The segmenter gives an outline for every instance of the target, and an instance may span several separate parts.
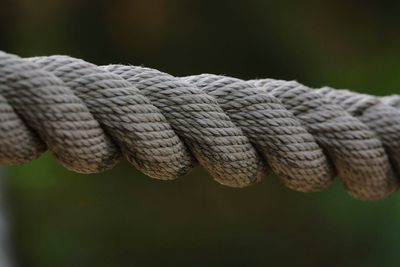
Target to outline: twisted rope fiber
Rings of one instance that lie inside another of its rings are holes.
[[[327,87],[315,90],[293,81],[282,81],[269,79],[245,81],[230,77],[207,74],[185,77],[175,77],[150,68],[120,65],[99,66],[68,56],[59,56],[23,58],[0,51],[0,164],[8,165],[26,163],[36,158],[48,148],[67,169],[82,173],[97,173],[112,168],[122,156],[146,175],[163,180],[171,180],[188,173],[198,161],[218,183],[233,187],[243,187],[256,183],[272,171],[291,189],[304,192],[320,191],[328,186],[337,174],[351,194],[358,198],[375,200],[385,197],[398,189],[400,170],[400,96],[376,97]]]

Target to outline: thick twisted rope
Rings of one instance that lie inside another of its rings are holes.
[[[328,186],[337,173],[352,196],[365,199],[380,199],[397,190],[400,176],[400,96],[394,96],[382,98],[329,88],[314,90],[293,81],[289,82],[268,79],[247,81],[223,76],[205,74],[180,78],[149,68],[119,65],[99,66],[68,56],[35,57],[25,59],[0,51],[0,164],[23,164],[36,158],[48,148],[67,169],[83,173],[93,173],[111,169],[122,155],[139,170],[149,176],[166,180],[174,179],[189,172],[198,162],[221,184],[236,187],[243,187],[259,181],[271,170],[290,188],[304,192],[320,191]]]

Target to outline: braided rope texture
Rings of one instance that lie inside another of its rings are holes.
[[[246,81],[230,77],[208,74],[183,77],[177,77],[149,68],[121,65],[97,66],[85,61],[67,56],[58,56],[23,58],[0,51],[0,165],[16,165],[26,163],[38,157],[46,150],[50,150],[63,166],[73,171],[83,173],[96,173],[110,169],[123,157],[142,172],[151,177],[164,180],[171,180],[186,174],[198,164],[204,167],[217,182],[230,187],[244,187],[258,182],[270,173],[275,173],[287,187],[302,192],[314,192],[324,190],[337,174],[351,195],[359,199],[376,200],[386,197],[398,189],[400,174],[400,96],[379,97],[326,87],[319,89],[311,89],[297,82],[266,79]]]

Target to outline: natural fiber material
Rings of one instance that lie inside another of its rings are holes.
[[[12,108],[1,114],[1,128],[6,127],[1,133],[0,141],[9,145],[1,147],[0,159],[2,163],[28,161],[36,157],[44,150],[42,142],[37,139],[37,134],[65,167],[83,173],[101,171],[112,167],[116,163],[118,151],[108,136],[100,126],[81,99],[77,96],[59,79],[51,73],[42,69],[37,65],[13,55],[0,52],[0,93]],[[18,134],[15,126],[9,128],[2,121],[14,121],[14,125],[25,123],[24,127],[18,128]],[[15,151],[25,151],[24,155],[14,153],[15,158],[11,158],[6,155],[10,153],[11,143]],[[27,140],[21,143],[21,139],[25,140],[28,136]]]
[[[64,82],[76,96],[80,98],[107,133],[115,142],[129,162],[146,174],[155,178],[172,179],[186,173],[192,165],[192,160],[188,151],[159,109],[152,104],[138,89],[127,81],[112,73],[85,61],[65,56],[53,56],[49,57],[33,58],[28,60],[34,62],[45,70],[51,72]]]
[[[21,164],[37,158],[47,147],[65,167],[74,171],[85,173],[99,172],[113,167],[121,155],[141,171],[151,177],[168,180],[184,175],[198,162],[221,184],[236,187],[243,187],[259,181],[271,170],[289,187],[298,191],[307,192],[319,191],[328,186],[336,174],[340,176],[349,192],[356,197],[366,199],[381,199],[398,189],[400,167],[400,96],[393,96],[381,98],[328,88],[314,90],[295,82],[280,81],[271,79],[247,81],[229,77],[207,74],[178,78],[156,70],[142,67],[118,65],[99,66],[67,56],[55,56],[24,59],[0,51],[0,164]]]
[[[161,110],[168,120],[173,128],[186,144],[203,167],[207,169],[214,178],[222,184],[237,187],[242,187],[258,181],[263,177],[265,168],[255,149],[251,144],[240,128],[235,125],[213,97],[205,93],[198,88],[177,78],[153,69],[130,66],[114,66],[104,67],[108,70],[119,75],[135,86]]]
[[[400,111],[394,107],[384,104],[379,98],[363,94],[355,93],[345,90],[334,90],[331,88],[324,88],[319,91],[332,102],[339,105],[349,112],[352,116],[356,117],[367,125],[377,136],[381,140],[383,145],[388,153],[388,156],[392,163],[393,167],[397,173],[400,173]]]
[[[367,126],[344,110],[339,106],[331,102],[320,93],[296,82],[277,81],[268,79],[253,82],[281,100],[285,107],[293,113],[302,123],[307,130],[311,133],[333,162],[339,175],[348,189],[352,194],[361,196],[374,194],[373,198],[379,198],[391,192],[397,186],[397,180],[393,173],[387,157],[381,143],[376,136]]]
[[[278,99],[267,93],[262,89],[238,79],[208,74],[188,77],[183,79],[194,84],[208,94],[216,98],[220,105],[238,127],[239,126],[257,149],[271,168],[284,182],[289,187],[301,191],[307,192],[320,190],[329,185],[334,175],[330,165],[320,146],[316,142],[312,135],[306,131],[295,117],[281,103]]]

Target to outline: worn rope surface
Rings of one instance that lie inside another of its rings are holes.
[[[354,197],[373,200],[383,198],[398,189],[400,174],[400,96],[378,97],[329,88],[314,90],[296,82],[267,79],[246,81],[230,77],[207,74],[185,77],[175,77],[150,68],[120,65],[99,66],[68,56],[35,57],[25,59],[0,51],[0,165],[23,164],[36,158],[48,148],[67,169],[83,173],[95,173],[112,168],[122,156],[142,172],[151,177],[167,180],[174,179],[187,173],[199,162],[217,182],[232,187],[242,187],[258,182],[271,171],[281,178],[285,185],[297,191],[308,192],[320,191],[328,186],[337,174]]]

